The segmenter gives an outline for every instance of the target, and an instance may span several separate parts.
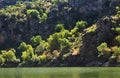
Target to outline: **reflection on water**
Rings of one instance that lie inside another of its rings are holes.
[[[120,77],[119,71],[120,73],[120,68],[96,68],[98,67],[94,68],[69,68],[65,67],[67,68],[1,68],[0,71],[0,78],[116,78]]]

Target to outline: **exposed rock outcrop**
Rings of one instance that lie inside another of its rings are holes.
[[[84,58],[81,58],[81,60],[83,64],[88,66],[89,65],[93,62],[95,61],[100,61],[100,59],[98,60],[98,56],[97,45],[98,47],[101,43],[106,42],[110,47],[112,44],[112,42],[114,38],[116,35],[116,34],[112,29],[113,27],[118,26],[119,23],[115,24],[112,23],[112,17],[105,17],[99,20],[98,21],[96,25],[96,30],[93,32],[85,33],[83,37],[83,44],[80,49],[81,49],[80,53],[82,54],[79,56]],[[108,61],[110,59],[106,57],[107,59],[106,61],[104,58],[104,61],[101,61],[104,63]]]

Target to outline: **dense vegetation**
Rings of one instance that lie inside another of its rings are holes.
[[[91,22],[90,19],[82,20],[84,19],[80,16],[78,11],[73,7],[68,4],[67,1],[60,1],[54,0],[50,1],[44,0],[34,0],[30,2],[17,2],[17,4],[13,6],[8,6],[0,10],[0,47],[1,51],[0,56],[0,66],[2,67],[33,66],[115,66],[119,65],[120,61],[120,21],[119,23],[120,17],[120,7],[116,7],[117,12],[114,16],[104,17],[101,14],[99,17],[101,16],[104,18],[99,19],[97,23],[93,23],[96,22],[98,18],[91,18]]]

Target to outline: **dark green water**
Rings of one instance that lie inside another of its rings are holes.
[[[71,68],[65,67],[63,68],[0,68],[0,78],[120,78],[120,69],[119,67],[113,68],[114,67],[103,68],[99,68],[95,67],[94,69],[94,67],[90,68]]]

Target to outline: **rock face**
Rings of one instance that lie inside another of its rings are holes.
[[[83,37],[83,44],[80,49],[82,50],[80,51],[81,53],[80,57],[84,57],[82,58],[81,59],[83,64],[89,66],[92,62],[99,61],[98,59],[98,55],[97,46],[99,46],[101,43],[105,42],[109,45],[111,45],[113,40],[116,35],[114,31],[113,32],[112,27],[116,26],[113,24],[112,23],[112,18],[110,17],[105,17],[99,20],[98,21],[96,25],[97,28],[96,29],[94,32],[85,33]],[[106,61],[108,61],[107,59]]]
[[[9,41],[7,44],[15,42],[27,41],[34,35],[38,35],[47,36],[51,34],[54,30],[55,25],[60,22],[61,24],[61,22],[65,24],[66,24],[66,28],[69,28],[69,26],[74,26],[74,23],[78,21],[79,20],[84,20],[91,24],[95,21],[100,17],[104,16],[105,15],[113,14],[115,10],[114,9],[116,5],[120,5],[120,0],[68,0],[68,4],[64,5],[58,5],[56,9],[56,7],[52,7],[50,13],[49,13],[47,22],[41,23],[39,23],[39,20],[29,19],[30,24],[29,22],[28,24],[28,20],[26,20],[23,22],[18,22],[19,15],[17,17],[13,15],[11,19],[6,20],[7,18],[8,17],[0,16],[0,46],[3,46],[4,42]],[[97,32],[96,33],[92,33],[86,34],[83,38],[83,40],[87,39],[90,40],[98,37],[96,36]],[[16,2],[16,0],[2,0],[0,3],[0,5],[5,6],[7,4],[15,4]],[[91,44],[95,42],[95,44],[97,40],[92,41],[94,42],[89,42],[83,41],[83,44],[85,44],[82,48],[86,47],[88,48],[88,52],[91,47],[95,47],[97,45],[93,45],[89,47],[87,46],[90,46],[86,44],[90,43]],[[99,37],[102,38],[104,37],[100,37],[101,34],[99,34]],[[26,17],[22,16],[24,17],[22,18],[28,18]],[[90,35],[94,36],[92,37],[92,39]],[[31,0],[27,0],[25,1],[29,1]],[[9,20],[14,19],[11,21]],[[104,29],[104,28],[105,27],[101,28]],[[56,15],[58,14],[59,16]],[[101,32],[102,33],[103,29]],[[108,33],[107,30],[106,32]],[[71,9],[72,7],[72,11]]]
[[[91,25],[93,22],[93,21],[97,21],[95,20],[103,16],[108,15],[115,14],[115,7],[119,5],[120,5],[119,2],[120,4],[120,0],[68,0],[68,4],[77,10],[81,16],[81,17],[83,20],[87,20],[87,23],[88,21]]]
[[[16,1],[32,1],[30,0],[0,0],[0,8],[2,8],[8,5],[12,5],[16,4]]]
[[[85,12],[94,11],[98,11],[99,9],[99,11],[103,9],[104,8],[113,7],[113,5],[116,6],[114,5],[119,4],[120,0],[68,0],[68,3],[72,6],[79,9],[80,12],[84,12],[87,11]]]
[[[7,5],[12,5],[16,3],[16,0],[1,0],[0,3],[0,8],[2,8]]]

